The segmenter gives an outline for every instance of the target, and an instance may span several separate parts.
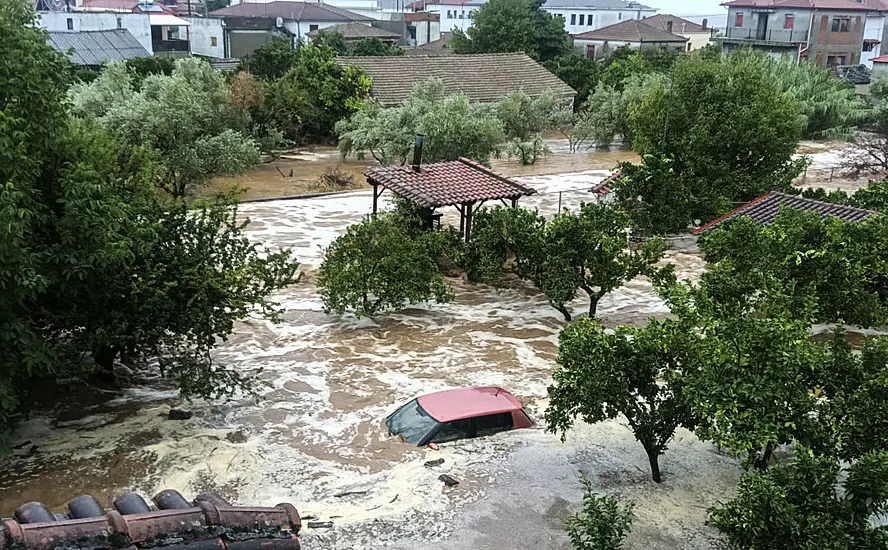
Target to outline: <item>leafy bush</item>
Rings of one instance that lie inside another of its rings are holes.
[[[621,505],[617,499],[608,495],[600,496],[596,495],[592,484],[585,473],[581,471],[580,476],[584,491],[582,510],[577,514],[568,518],[567,523],[567,530],[572,547],[576,550],[620,550],[623,546],[623,541],[630,531],[633,517],[632,505]]]

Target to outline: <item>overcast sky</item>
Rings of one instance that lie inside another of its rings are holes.
[[[726,14],[727,10],[720,5],[724,0],[640,0],[640,3],[661,9],[659,13],[669,13],[679,15],[686,15],[698,14],[702,15],[719,14]]]

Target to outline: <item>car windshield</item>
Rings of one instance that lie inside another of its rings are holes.
[[[401,435],[406,442],[419,444],[427,434],[438,426],[438,422],[433,418],[421,407],[416,399],[414,399],[399,409],[388,418],[387,423],[391,435]]]

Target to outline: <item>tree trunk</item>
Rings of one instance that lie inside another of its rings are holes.
[[[565,321],[569,322],[573,319],[572,318],[570,313],[564,305],[554,305],[553,303],[553,307],[559,311],[564,317]]]
[[[589,311],[588,315],[590,319],[596,317],[597,313],[597,307],[600,299],[600,295],[596,295],[594,296],[590,296],[590,300]]]
[[[93,352],[93,357],[96,364],[101,367],[101,372],[96,376],[101,380],[109,382],[113,382],[115,378],[114,375],[114,362],[119,350],[108,346],[103,346],[98,350]]]
[[[662,481],[658,462],[659,454],[660,456],[659,448],[653,448],[648,445],[644,445],[644,447],[648,457],[653,481],[660,484]]]
[[[769,464],[773,451],[773,447],[772,443],[768,443],[765,447],[761,455],[756,458],[755,463],[755,467],[762,472],[768,471]]]

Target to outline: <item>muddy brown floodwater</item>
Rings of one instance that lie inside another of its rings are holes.
[[[704,524],[706,507],[729,492],[737,475],[736,462],[683,431],[663,461],[667,483],[655,487],[646,481],[644,453],[620,421],[578,427],[565,443],[539,429],[514,431],[492,437],[443,445],[439,451],[418,449],[388,438],[381,422],[390,411],[419,394],[458,386],[500,385],[514,392],[538,418],[542,416],[557,352],[557,335],[565,323],[538,292],[517,280],[501,290],[452,279],[455,301],[446,305],[420,305],[372,320],[324,314],[313,282],[325,246],[371,210],[370,191],[359,190],[334,196],[243,205],[242,214],[251,218],[250,237],[271,249],[290,247],[302,264],[304,280],[277,295],[286,312],[278,326],[261,320],[244,320],[215,355],[219,362],[247,373],[256,371],[268,385],[259,401],[236,397],[227,401],[182,403],[169,386],[140,372],[128,373],[129,388],[109,395],[92,387],[72,394],[18,424],[13,435],[14,452],[0,463],[0,515],[7,516],[21,503],[38,499],[59,512],[72,497],[89,492],[106,502],[127,488],[150,494],[174,487],[187,495],[211,489],[239,503],[263,505],[292,501],[302,514],[335,521],[334,531],[306,532],[307,548],[372,548],[383,542],[415,548],[419,541],[451,539],[451,548],[495,548],[495,543],[469,537],[474,519],[490,516],[518,491],[536,498],[527,521],[550,517],[548,535],[510,548],[563,548],[560,522],[579,497],[574,472],[586,468],[603,490],[624,492],[637,502],[639,542],[631,547],[669,547],[668,540],[685,540],[676,528],[684,529],[695,547],[706,548],[711,536]],[[547,215],[590,199],[588,188],[605,177],[614,161],[632,158],[628,151],[590,155],[556,155],[532,169],[494,163],[540,192],[520,202]],[[646,281],[639,279],[603,299],[598,312],[608,324],[639,324],[668,312]],[[693,248],[677,247],[666,255],[682,277],[695,278],[705,265]],[[315,175],[340,160],[295,161]],[[195,414],[189,421],[165,420],[169,407],[187,408]],[[436,477],[448,472],[462,482],[454,489],[444,489]],[[439,470],[422,467],[425,459],[445,458]],[[258,182],[268,171],[267,167],[247,177]],[[443,220],[454,224],[457,211],[449,209]],[[580,300],[573,307],[577,316],[585,310]],[[466,528],[459,537],[451,533],[459,524]]]

